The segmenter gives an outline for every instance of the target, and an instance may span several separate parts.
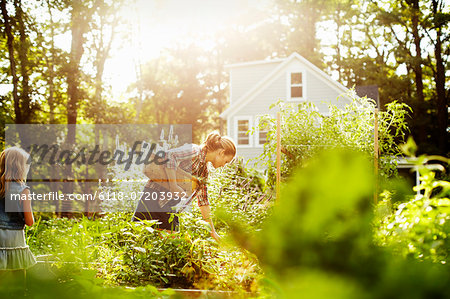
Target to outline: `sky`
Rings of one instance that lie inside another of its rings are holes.
[[[164,49],[187,39],[193,33],[207,36],[212,34],[230,22],[233,18],[246,11],[259,7],[263,7],[269,4],[270,0],[192,0],[187,1],[179,0],[135,0],[134,5],[121,9],[120,14],[124,20],[129,21],[133,33],[130,37],[130,42],[114,48],[111,53],[111,58],[106,60],[104,82],[110,82],[113,96],[118,100],[124,99],[124,93],[129,84],[136,80],[136,65],[142,63],[159,56]],[[202,38],[201,47],[208,48],[213,46],[212,42]]]

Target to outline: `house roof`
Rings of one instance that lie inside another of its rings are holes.
[[[226,69],[231,68],[242,67],[254,65],[265,64],[273,63],[277,63],[281,62],[285,60],[285,58],[277,58],[279,59],[264,60],[252,61],[248,62],[244,62],[231,64],[225,65],[225,67]]]
[[[234,114],[240,110],[244,106],[252,100],[258,95],[257,91],[273,82],[277,77],[278,73],[293,60],[296,59],[303,63],[310,70],[316,74],[320,77],[326,80],[329,84],[331,86],[339,92],[342,93],[346,93],[349,91],[346,87],[334,80],[324,72],[310,62],[302,56],[295,52],[288,57],[284,59],[279,59],[268,61],[258,61],[243,63],[234,64],[226,66],[228,68],[240,67],[244,66],[260,64],[264,63],[277,62],[281,62],[276,68],[269,73],[255,85],[250,89],[242,96],[238,99],[223,112],[219,116],[225,119],[229,116]]]

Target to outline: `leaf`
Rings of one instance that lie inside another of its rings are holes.
[[[203,220],[198,220],[199,225],[200,224],[210,232],[211,232],[211,227],[209,223]]]
[[[163,282],[167,284],[169,282],[168,279],[162,276],[160,276],[161,280],[165,281]]]
[[[417,150],[417,146],[412,137],[410,136],[405,144],[401,145],[400,146],[401,149],[407,156],[414,157]]]
[[[135,237],[135,235],[133,233],[126,231],[122,233],[124,234],[123,235],[131,236]]]
[[[133,246],[132,248],[137,251],[144,253],[146,253],[146,249],[141,247]]]

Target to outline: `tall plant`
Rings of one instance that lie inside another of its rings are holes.
[[[305,164],[309,159],[324,149],[337,148],[347,148],[365,153],[369,158],[374,156],[374,119],[375,103],[369,99],[357,97],[354,93],[348,93],[352,101],[343,108],[339,108],[335,105],[329,105],[329,115],[325,116],[319,113],[317,107],[312,103],[302,103],[295,106],[279,101],[270,108],[277,106],[281,114],[282,177],[287,177],[296,166]],[[406,119],[411,109],[405,104],[394,101],[386,105],[386,110],[378,112],[378,126],[381,174],[385,176],[392,175],[396,170],[395,156],[402,154],[397,144],[403,141],[408,130]],[[276,166],[274,155],[277,146],[276,121],[273,117],[265,116],[264,121],[260,122],[260,128],[268,126],[267,142],[264,146],[264,150],[259,159],[259,163],[267,165],[269,180],[269,184],[273,182]]]
[[[388,214],[382,217],[381,213],[391,206],[391,195],[388,191],[383,193],[384,199],[377,208],[380,216],[376,221],[377,230],[376,235],[377,240],[381,245],[393,247],[395,251],[404,256],[410,256],[422,260],[428,260],[445,264],[449,262],[450,237],[450,183],[446,180],[439,180],[437,173],[441,172],[445,173],[445,167],[449,167],[450,159],[444,157],[423,155],[416,157],[417,148],[413,140],[409,139],[407,143],[402,147],[410,158],[410,162],[415,164],[420,174],[420,184],[414,187],[414,191],[419,191],[411,200],[395,205],[393,209],[389,209]]]

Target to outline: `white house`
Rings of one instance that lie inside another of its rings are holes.
[[[268,109],[271,105],[281,99],[287,102],[313,102],[322,114],[326,115],[328,111],[328,104],[331,103],[341,108],[351,100],[346,96],[348,89],[334,80],[299,54],[294,53],[286,58],[267,61],[258,61],[234,64],[226,66],[230,72],[230,105],[220,116],[227,121],[227,135],[233,138],[236,142],[238,155],[243,156],[246,160],[259,156],[262,152],[266,136],[265,132],[256,131],[253,135],[245,134],[249,128],[256,126],[261,115],[270,114],[274,116],[277,111]]]

